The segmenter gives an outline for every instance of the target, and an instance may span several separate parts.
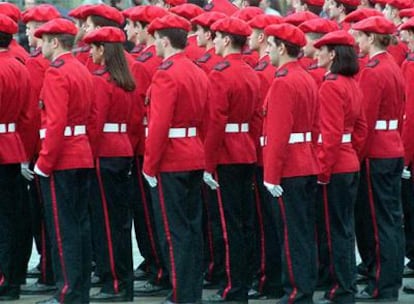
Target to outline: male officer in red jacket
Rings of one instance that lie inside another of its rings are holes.
[[[148,126],[143,167],[143,174],[151,188],[151,193],[154,216],[163,257],[167,264],[173,291],[166,301],[176,303],[194,303],[201,300],[203,263],[202,230],[202,206],[199,194],[204,164],[204,149],[200,134],[204,109],[207,99],[207,75],[183,53],[187,40],[187,35],[191,25],[186,19],[172,14],[153,20],[147,31],[154,35],[157,54],[164,58],[152,80],[149,96]]]
[[[42,39],[42,54],[52,62],[46,73],[39,103],[41,110],[41,128],[39,133],[42,141],[40,153],[34,168],[34,172],[39,175],[44,203],[46,223],[52,245],[52,254],[56,283],[58,290],[54,297],[41,303],[89,303],[89,298],[91,255],[91,240],[88,207],[88,197],[91,168],[93,168],[93,161],[92,152],[86,132],[86,126],[90,112],[93,90],[91,75],[86,68],[71,53],[77,29],[71,21],[58,18],[44,24],[36,30],[35,36]]]

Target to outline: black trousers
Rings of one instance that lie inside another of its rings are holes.
[[[27,264],[27,250],[22,250],[22,246],[27,246],[27,244],[24,230],[28,227],[27,215],[28,211],[26,204],[27,202],[22,199],[22,187],[23,183],[21,179],[20,168],[20,164],[0,164],[0,198],[1,196],[0,210],[0,295],[6,293],[11,289],[19,289],[21,283],[25,281],[26,268]]]
[[[164,261],[163,260],[156,230],[156,226],[154,220],[154,216],[152,207],[150,190],[148,185],[144,180],[142,173],[142,157],[136,157],[134,159],[131,171],[131,190],[132,188],[131,204],[133,212],[134,228],[136,237],[136,241],[141,255],[144,259],[143,264],[145,269],[141,269],[149,274],[149,281],[154,284],[168,285],[169,279],[168,271]]]
[[[282,282],[285,293],[281,300],[281,303],[313,303],[312,297],[317,283],[317,252],[315,236],[315,212],[316,176],[306,176],[302,177],[283,178],[281,184],[284,191],[282,197],[274,198],[273,202],[278,205],[277,221],[279,238],[282,244]]]
[[[129,188],[129,172],[131,164],[131,158],[125,157],[114,157],[110,158],[99,158],[96,162],[97,179],[101,198],[101,207],[103,218],[103,225],[98,228],[100,231],[98,236],[102,238],[99,243],[103,245],[103,251],[99,253],[102,259],[102,263],[100,271],[100,276],[103,281],[102,292],[111,293],[118,293],[124,290],[131,301],[133,298],[133,272],[132,249],[131,231],[132,227],[132,212],[130,204]]]
[[[413,180],[411,177],[409,180],[405,179],[402,179],[402,199],[404,218],[404,222],[405,242],[406,240],[405,247],[405,255],[408,259],[407,266],[414,270],[414,187]],[[412,167],[409,169],[412,170]]]
[[[398,297],[398,291],[402,283],[402,273],[404,265],[405,246],[403,228],[403,218],[401,198],[401,174],[403,167],[403,162],[402,158],[395,158],[393,159],[369,159],[365,160],[366,195],[369,199],[365,202],[369,207],[369,215],[365,215],[371,219],[373,237],[373,250],[371,253],[373,261],[370,271],[373,275],[370,279],[366,290],[375,297],[382,298],[393,298]]]
[[[277,206],[269,192],[263,185],[263,167],[255,167],[255,188],[254,186],[257,219],[256,224],[256,246],[254,251],[256,263],[254,264],[257,268],[257,289],[261,294],[272,295],[277,297],[282,293],[281,274],[282,267],[281,262],[281,246],[277,232],[277,222],[276,224]]]
[[[329,287],[325,294],[325,298],[333,301],[336,303],[354,303],[354,293],[357,291],[355,281],[356,266],[355,253],[354,207],[356,198],[359,180],[359,173],[350,173],[332,174],[329,185],[322,185],[318,187],[317,204],[321,205],[324,212],[323,216],[325,225],[323,230],[318,230],[319,233],[318,238],[320,244],[325,244],[320,248],[327,251],[320,255],[328,259],[323,263],[328,265],[329,273]]]
[[[202,171],[198,171],[161,173],[157,176],[158,181],[158,185],[151,189],[154,217],[157,228],[158,237],[163,258],[167,263],[170,279],[172,286],[172,291],[167,299],[175,303],[194,303],[201,300],[202,291],[203,251],[202,220],[202,206],[200,198],[200,187],[202,179]]]
[[[42,192],[47,230],[52,246],[52,260],[56,283],[58,290],[55,296],[60,303],[89,303],[90,276],[91,260],[91,244],[90,221],[88,211],[88,199],[91,169],[72,169],[53,172],[49,178],[39,177]]]
[[[255,209],[252,190],[253,184],[254,164],[235,164],[233,165],[218,165],[215,178],[221,186],[216,190],[217,204],[220,215],[224,244],[224,252],[226,280],[219,290],[219,294],[226,300],[247,300],[248,292],[252,278],[251,265],[249,261],[253,260],[253,251],[255,243]]]

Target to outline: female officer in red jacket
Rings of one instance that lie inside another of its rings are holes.
[[[125,40],[125,35],[120,29],[113,27],[103,27],[89,33],[85,36],[84,41],[92,45],[92,55],[94,63],[101,65],[102,69],[94,72],[95,103],[93,116],[89,130],[91,143],[96,161],[96,170],[101,199],[103,214],[103,222],[101,235],[104,251],[99,254],[105,255],[101,276],[103,287],[99,293],[91,296],[91,300],[98,301],[123,301],[132,300],[133,278],[131,236],[131,224],[132,220],[130,206],[128,200],[128,173],[130,169],[133,151],[127,130],[130,117],[135,87],[135,83],[124,54],[122,44]]]
[[[329,249],[322,254],[329,260],[330,279],[329,286],[321,303],[355,303],[354,294],[356,287],[354,283],[355,261],[354,203],[356,198],[359,178],[359,166],[358,152],[366,134],[367,128],[362,109],[362,94],[357,83],[353,77],[359,72],[358,59],[354,48],[355,40],[349,33],[341,30],[332,32],[315,42],[314,47],[319,48],[318,59],[318,66],[323,67],[328,71],[319,90],[320,112],[320,129],[321,135],[318,148],[318,157],[322,173],[318,177],[319,189],[318,204],[322,199],[323,205],[326,237],[319,241],[327,244],[320,249]]]

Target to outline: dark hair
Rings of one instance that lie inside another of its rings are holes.
[[[248,6],[257,7],[261,6],[260,5],[261,0],[247,0],[248,4]]]
[[[305,3],[309,11],[319,16],[322,11],[323,7],[324,6],[321,6],[311,5],[306,2],[306,0],[300,0],[301,5],[305,5]]]
[[[110,26],[119,28],[120,26],[119,24],[112,20],[105,18],[101,16],[95,15],[91,15],[89,16],[92,22],[95,26],[95,27],[98,26],[102,27],[105,26]]]
[[[378,47],[385,49],[391,44],[392,39],[392,35],[388,34],[369,33],[365,33],[369,36],[369,35],[373,35],[374,37],[374,44]]]
[[[221,32],[222,36],[224,37],[228,36],[230,38],[231,44],[232,47],[241,50],[246,44],[247,40],[247,36],[237,35],[225,32]]]
[[[72,50],[75,41],[75,37],[74,35],[66,34],[56,34],[50,33],[52,34],[46,34],[48,41],[50,41],[55,38],[59,41],[60,44],[63,49],[68,51]]]
[[[313,40],[317,40],[321,38],[326,34],[324,33],[308,32],[309,33],[305,33],[307,37],[308,35],[308,37]]]
[[[301,47],[297,45],[284,40],[279,39],[275,37],[274,38],[274,39],[276,46],[280,46],[282,43],[284,44],[287,51],[287,53],[290,57],[297,58],[299,55],[301,51]]]
[[[344,5],[343,6],[345,10],[345,14],[347,15],[352,12],[356,10],[357,8],[357,6],[353,6],[346,4],[343,3],[338,0],[334,0],[335,4],[336,2],[336,7],[339,7],[340,5]]]
[[[205,0],[188,0],[187,3],[192,4],[194,4],[202,8],[205,6],[206,2]]]
[[[347,76],[352,76],[358,73],[359,67],[358,57],[355,50],[354,46],[342,45],[326,45],[329,51],[335,51],[335,56],[331,65],[330,70],[333,73],[342,75]]]
[[[0,48],[7,48],[10,44],[13,38],[13,35],[8,33],[0,32]]]
[[[187,33],[186,31],[182,29],[172,28],[169,28],[165,29],[157,30],[158,33],[161,38],[163,37],[167,37],[170,41],[172,47],[178,49],[184,49],[187,45]]]
[[[217,34],[213,31],[212,31],[210,27],[198,25],[199,26],[202,28],[205,33],[208,32],[212,33],[211,34],[211,37],[213,41],[214,39],[216,35]]]
[[[149,22],[141,21],[138,21],[134,22],[135,27],[137,23],[138,24],[139,23],[143,29],[148,25],[149,25]]]
[[[134,90],[136,86],[135,81],[129,68],[127,61],[125,57],[123,46],[121,43],[94,43],[97,47],[102,46],[104,47],[104,53],[105,65],[107,69],[110,76],[111,81],[115,82],[117,86],[118,86],[129,92]]]

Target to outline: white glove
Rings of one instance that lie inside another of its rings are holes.
[[[25,162],[21,163],[21,173],[26,180],[30,181],[34,179],[34,173],[33,171],[29,169],[29,162]]]
[[[330,183],[319,181],[318,179],[317,184],[320,185],[327,185]]]
[[[411,178],[411,173],[408,169],[408,167],[404,167],[402,172],[402,176],[400,176],[404,179],[408,179],[407,180]]]
[[[216,190],[219,186],[218,182],[215,180],[214,179],[211,173],[205,172],[203,174],[203,180],[212,190]]]
[[[142,173],[143,175],[146,180],[151,188],[153,188],[157,186],[158,182],[156,177],[153,177],[148,175],[143,172]]]
[[[274,197],[278,197],[282,196],[283,192],[283,188],[279,185],[275,185],[265,182],[264,181],[264,185],[271,194]]]
[[[34,170],[33,170],[35,174],[39,175],[43,177],[48,177],[50,176],[44,173],[39,169],[37,165],[35,165]]]

